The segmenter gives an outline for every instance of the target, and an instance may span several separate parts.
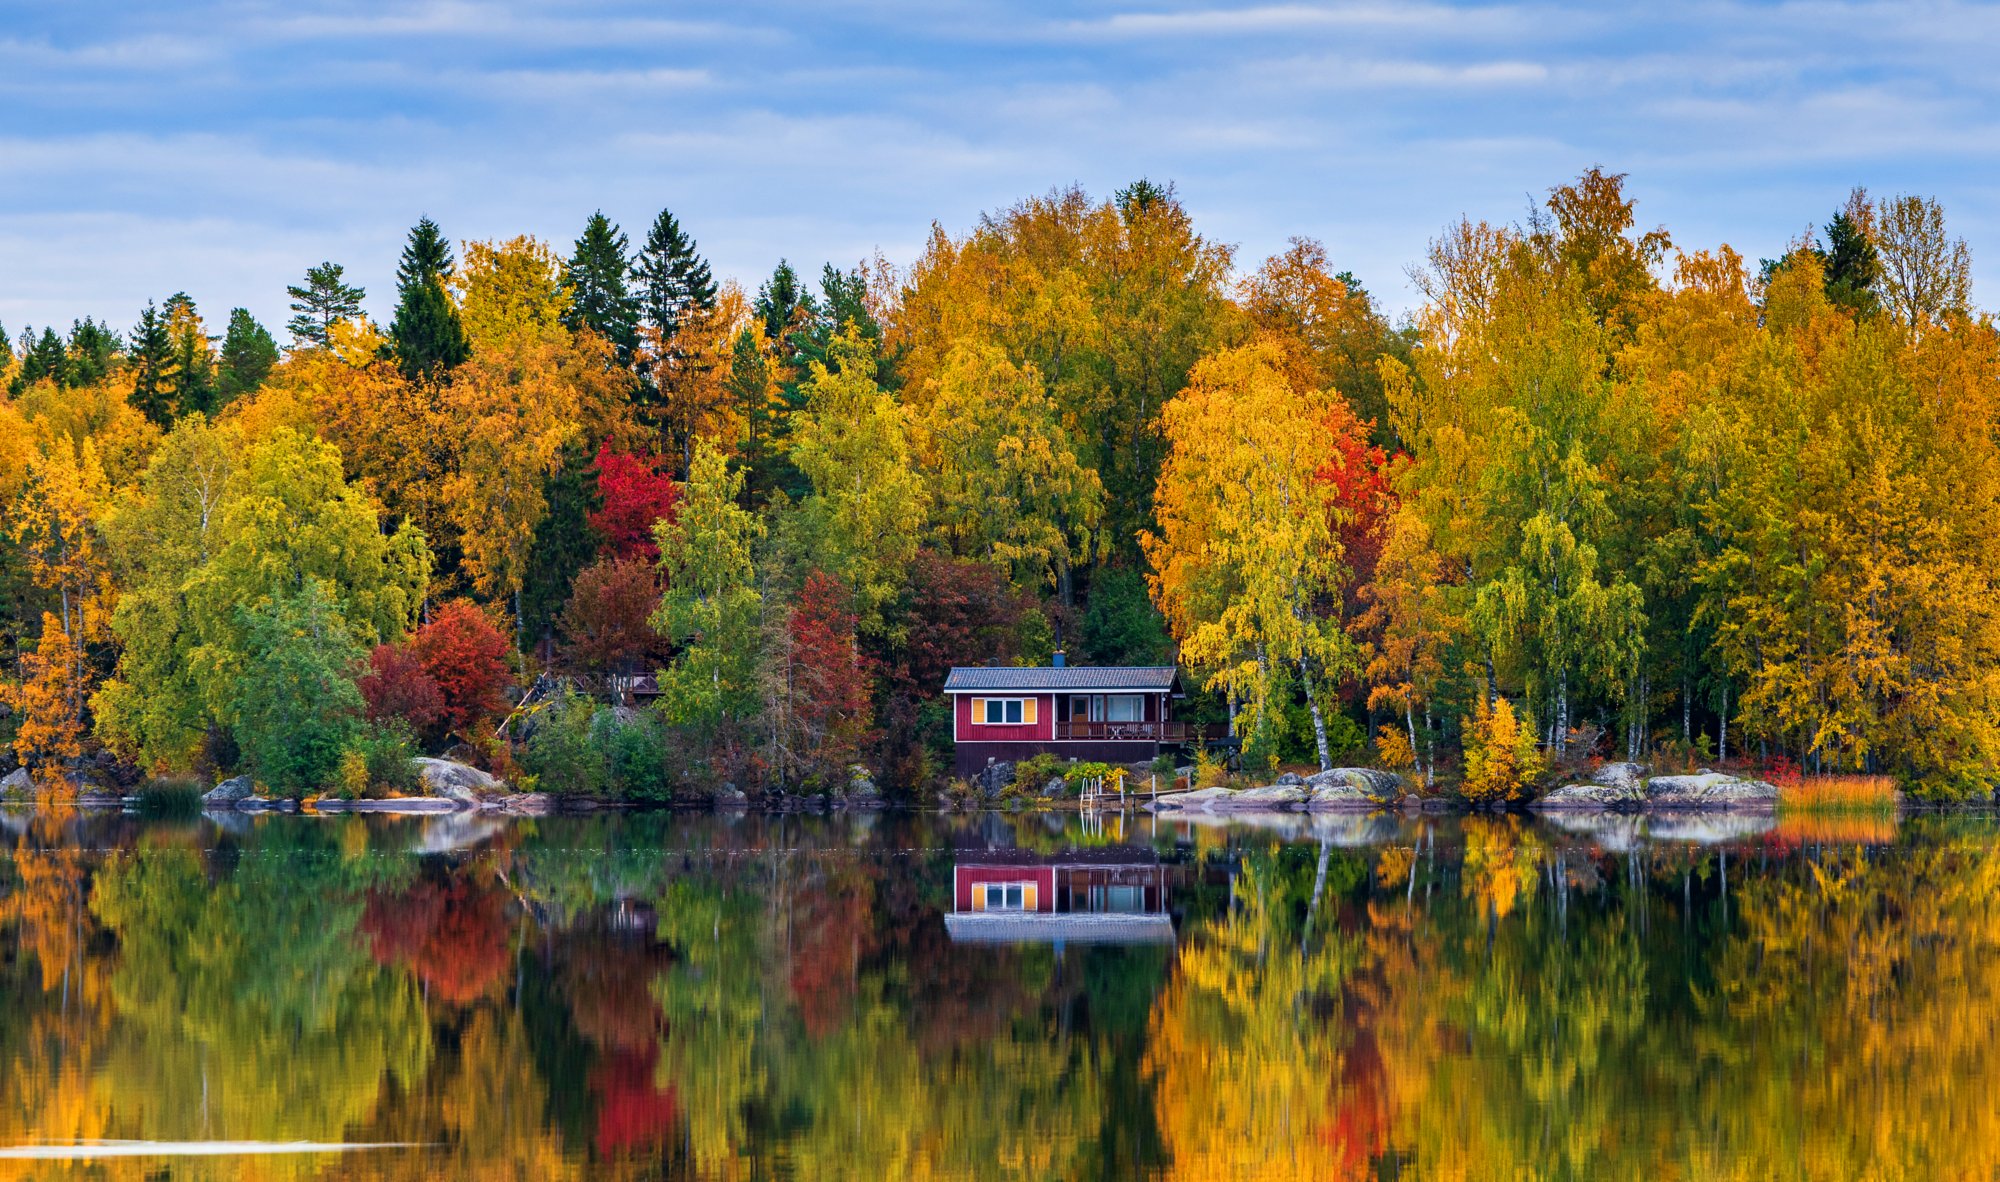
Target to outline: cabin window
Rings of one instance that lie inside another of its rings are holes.
[[[1036,721],[1035,699],[1006,698],[977,699],[974,704],[973,717],[974,722],[990,725],[1010,725],[1031,724]]]
[[[1143,720],[1143,697],[1136,695],[1113,695],[1106,698],[1106,720],[1113,722],[1135,722]]]

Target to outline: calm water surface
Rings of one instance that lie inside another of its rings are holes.
[[[0,831],[0,1177],[430,1179],[1992,1178],[2000,1163],[2000,831],[1989,818],[1960,816],[1817,824],[1581,822],[1395,817],[1198,826],[1113,817],[609,817],[505,823],[455,818],[236,818],[163,823],[118,816],[7,813]]]

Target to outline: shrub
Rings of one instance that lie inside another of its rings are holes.
[[[360,655],[319,581],[309,580],[301,594],[274,600],[264,608],[245,614],[246,658],[235,686],[232,727],[252,773],[275,792],[294,797],[336,783],[343,753],[360,725],[364,700],[348,674]]]
[[[1016,790],[1031,794],[1039,794],[1042,788],[1052,777],[1065,774],[1066,761],[1051,753],[1043,752],[1017,762],[1013,784]]]
[[[1220,787],[1225,782],[1227,775],[1225,767],[1212,751],[1204,749],[1197,752],[1195,757],[1192,788]]]
[[[1417,768],[1417,757],[1404,730],[1392,724],[1384,724],[1378,730],[1376,746],[1376,759],[1384,769],[1401,772]]]
[[[537,717],[536,725],[521,761],[528,773],[535,777],[540,791],[559,796],[600,794],[604,785],[605,767],[591,736],[596,705],[584,696],[566,690],[563,697]]]
[[[1545,768],[1544,758],[1536,743],[1531,718],[1518,718],[1509,702],[1503,697],[1489,708],[1482,703],[1466,727],[1465,768],[1462,793],[1473,801],[1507,802],[1521,798]]]
[[[612,710],[601,708],[593,719],[591,731],[592,743],[603,763],[605,784],[610,792],[621,798],[645,801],[665,801],[672,795],[668,771],[668,746],[665,726],[656,715],[646,711],[628,719],[622,719]]]
[[[411,736],[406,728],[396,722],[374,724],[355,738],[343,754],[342,787],[351,793],[350,798],[380,798],[400,794],[416,794],[421,788],[420,776],[415,762]]]

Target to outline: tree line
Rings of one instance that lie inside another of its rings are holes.
[[[833,789],[862,761],[904,793],[936,788],[949,761],[950,709],[937,691],[951,664],[1045,660],[1059,647],[1090,663],[1184,662],[1200,689],[1186,713],[1230,725],[1251,768],[1367,757],[1478,796],[1521,793],[1540,767],[1594,757],[1776,760],[1819,770],[1889,771],[1931,794],[1986,791],[1999,739],[2000,624],[1990,606],[2000,539],[1994,325],[1970,304],[1968,253],[1933,200],[1853,195],[1827,222],[1754,267],[1729,246],[1694,251],[1641,224],[1619,176],[1592,169],[1511,224],[1460,220],[1410,272],[1423,302],[1399,323],[1308,238],[1253,266],[1199,232],[1172,188],[1141,180],[1103,202],[1063,188],[932,236],[907,271],[878,258],[809,279],[783,261],[753,293],[714,275],[685,228],[663,211],[638,245],[598,212],[564,255],[533,237],[455,244],[427,217],[409,233],[386,323],[331,261],[294,286],[286,348],[241,308],[213,335],[186,294],[147,307],[124,335],[89,317],[0,349],[0,629],[12,658],[4,692],[15,758],[54,773],[244,771],[285,792],[393,788],[413,750],[451,751],[556,788],[654,798],[735,785]],[[531,679],[549,672],[656,676],[661,697],[645,711],[558,702],[512,742],[494,727]]]

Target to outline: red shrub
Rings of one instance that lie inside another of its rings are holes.
[[[657,562],[659,554],[652,530],[657,520],[670,519],[681,492],[672,478],[659,470],[660,458],[650,455],[638,456],[610,450],[608,443],[599,452],[594,463],[601,509],[590,516],[590,523],[606,540],[606,549],[618,557]]]

